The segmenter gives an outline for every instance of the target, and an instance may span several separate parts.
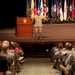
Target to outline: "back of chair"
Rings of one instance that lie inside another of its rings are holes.
[[[4,75],[4,72],[0,72],[0,75]]]
[[[0,75],[6,75],[6,73],[4,72],[0,72]]]

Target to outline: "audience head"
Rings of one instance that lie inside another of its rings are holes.
[[[39,16],[40,14],[40,10],[38,8],[37,13]]]
[[[4,44],[8,44],[10,47],[10,44],[8,40],[5,40],[1,43]]]
[[[68,46],[68,50],[72,50],[73,46],[72,43],[69,43]]]
[[[63,43],[58,43],[58,48],[61,49],[63,48]]]
[[[75,49],[75,43],[74,41],[73,46]]]
[[[65,48],[68,49],[68,46],[69,42],[66,42],[65,44]]]
[[[55,43],[55,47],[58,47],[58,43]]]
[[[12,41],[10,44],[10,46],[13,50],[15,47],[15,42]]]
[[[13,75],[11,71],[7,71],[6,74],[7,75]]]
[[[9,48],[10,44],[9,41],[6,40],[2,42],[2,50],[5,51]]]

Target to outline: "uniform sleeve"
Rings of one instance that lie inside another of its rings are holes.
[[[42,16],[42,17],[45,21],[47,18],[46,16]]]
[[[31,16],[31,19],[34,25],[35,21],[35,17],[37,16],[33,16],[32,18]]]
[[[35,16],[34,16],[30,18],[33,20],[34,18],[35,20]]]

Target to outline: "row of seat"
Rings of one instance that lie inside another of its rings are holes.
[[[25,62],[24,52],[23,49],[20,47],[20,44],[16,42],[9,42],[8,40],[0,41],[0,56],[1,56],[0,63],[2,63],[0,64],[1,66],[0,66],[0,75],[15,75],[18,74],[21,71],[21,64]],[[6,60],[5,60],[6,59]],[[3,62],[4,62],[4,63]],[[5,63],[6,62],[6,63]],[[2,64],[2,65],[1,64]],[[6,64],[6,65],[5,64]],[[4,65],[5,65],[5,66]],[[6,69],[5,68],[6,68]],[[2,70],[3,69],[3,70]],[[5,70],[4,70],[5,69]]]
[[[62,74],[60,75],[75,75],[75,43],[66,42],[65,44],[61,43],[57,43],[56,42],[55,47],[52,48],[51,53],[51,61],[53,64],[53,68],[57,70]]]

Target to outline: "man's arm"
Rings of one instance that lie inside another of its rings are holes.
[[[31,17],[31,19],[34,24],[35,18],[35,16]]]
[[[31,17],[33,16],[30,17],[32,20],[35,19],[35,16]]]
[[[43,16],[43,20],[46,20],[48,17],[47,16]]]

